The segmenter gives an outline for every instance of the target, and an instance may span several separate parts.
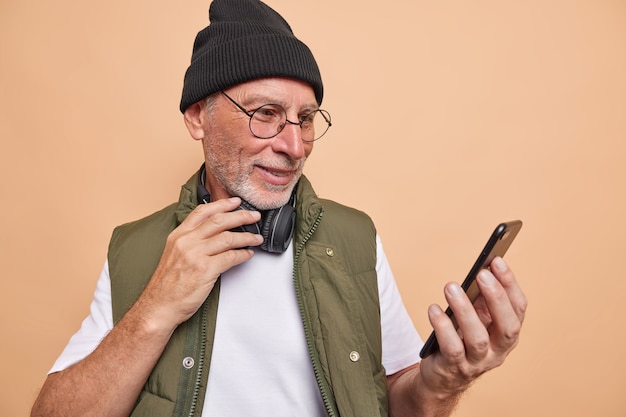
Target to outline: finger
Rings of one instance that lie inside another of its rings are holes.
[[[520,321],[523,322],[524,320],[528,302],[526,297],[518,283],[513,272],[501,257],[496,257],[491,264],[491,270],[507,293],[511,303]]]
[[[225,251],[218,254],[212,257],[211,260],[212,268],[213,266],[219,275],[227,271],[234,266],[242,263],[247,261],[253,257],[254,253],[253,249],[244,248],[239,249],[234,249]]]
[[[216,255],[224,252],[230,250],[240,249],[258,246],[263,243],[263,239],[262,235],[245,232],[224,231],[200,241],[198,249],[202,254],[210,256]]]
[[[236,209],[241,203],[241,199],[237,197],[232,197],[232,198],[216,200],[216,201],[205,204],[200,204],[191,211],[191,212],[179,226],[182,230],[193,229],[197,227],[211,217],[217,214],[229,212]]]
[[[435,333],[439,347],[439,351],[450,360],[457,363],[464,360],[465,352],[463,342],[450,318],[438,305],[431,305],[428,310],[429,320]]]
[[[261,244],[263,240],[261,236],[250,233],[239,233],[229,232],[229,230],[249,222],[259,221],[260,213],[255,211],[248,211],[238,210],[234,212],[218,212],[207,218],[202,217],[201,213],[192,218],[188,224],[180,226],[170,233],[166,246],[181,255],[214,255],[230,249],[237,249]],[[205,219],[195,227],[191,226],[197,223],[198,218]]]
[[[257,211],[243,210],[237,210],[224,213],[219,212],[207,218],[193,230],[202,238],[210,237],[219,233],[239,228],[240,226],[255,223],[259,221],[261,217],[261,213]]]
[[[457,283],[450,283],[446,285],[445,294],[447,300],[454,315],[455,320],[458,325],[458,330],[462,336],[466,352],[467,358],[472,362],[476,362],[485,357],[489,350],[490,344],[489,334],[473,304]]]
[[[516,345],[519,337],[519,333],[521,329],[521,321],[517,314],[505,289],[491,272],[485,269],[478,274],[477,280],[486,305],[491,315],[492,323],[490,327],[492,348],[497,352],[506,352]]]
[[[474,307],[481,321],[486,328],[489,328],[492,322],[491,316],[488,308],[483,297],[480,295],[474,302]]]

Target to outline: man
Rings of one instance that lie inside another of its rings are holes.
[[[34,406],[32,416],[346,416],[445,416],[451,413],[460,394],[482,373],[500,364],[516,345],[527,302],[510,269],[498,258],[478,278],[482,296],[474,307],[456,283],[446,286],[446,297],[457,317],[462,337],[439,307],[431,306],[429,313],[441,350],[420,362],[418,354],[422,344],[401,301],[374,226],[366,214],[317,197],[302,170],[315,142],[331,125],[330,115],[320,108],[324,90],[317,65],[309,49],[295,37],[286,21],[272,9],[257,0],[215,0],[210,7],[210,25],[198,34],[182,91],[181,110],[191,137],[203,143],[205,163],[182,188],[179,201],[146,218],[117,228],[110,242],[107,262],[99,280],[90,314],[53,367]]]

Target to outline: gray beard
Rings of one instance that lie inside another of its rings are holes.
[[[265,189],[259,189],[253,186],[249,180],[249,172],[242,175],[238,175],[229,181],[229,168],[209,154],[207,158],[208,165],[206,169],[210,170],[222,187],[231,195],[240,197],[259,210],[268,210],[278,208],[287,204],[300,177],[306,159],[300,162],[300,174],[289,184],[285,186],[280,186],[269,184],[265,184]]]

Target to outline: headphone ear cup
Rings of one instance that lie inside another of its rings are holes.
[[[286,251],[292,238],[295,222],[296,212],[294,207],[290,204],[276,209],[261,211],[261,219],[257,222],[252,224],[242,225],[232,230],[259,234],[263,237],[263,243],[259,246],[263,250],[272,253],[282,253]],[[234,210],[257,210],[256,208],[243,199],[241,205]]]
[[[262,249],[272,253],[282,253],[286,251],[291,240],[295,224],[295,208],[289,204],[276,209],[267,211],[261,220],[261,234],[265,240],[261,246]]]

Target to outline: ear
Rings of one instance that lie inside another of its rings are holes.
[[[202,102],[198,102],[193,104],[186,109],[184,113],[184,118],[186,126],[190,134],[194,140],[202,140],[205,135],[204,127],[204,123],[206,119],[206,114]]]

